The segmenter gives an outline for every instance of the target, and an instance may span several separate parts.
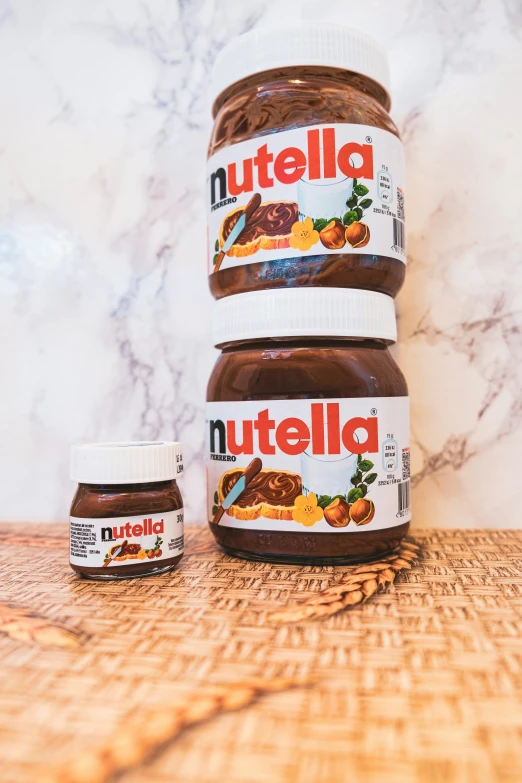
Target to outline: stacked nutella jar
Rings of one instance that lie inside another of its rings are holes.
[[[220,54],[214,68],[212,91],[214,126],[210,143],[207,181],[210,289],[215,298],[214,343],[222,352],[210,378],[207,395],[207,476],[209,525],[218,542],[232,554],[262,560],[327,564],[369,559],[396,548],[410,524],[409,411],[406,381],[387,347],[396,340],[394,301],[405,276],[404,171],[402,143],[391,117],[387,57],[379,45],[358,31],[331,25],[256,30],[232,41]]]

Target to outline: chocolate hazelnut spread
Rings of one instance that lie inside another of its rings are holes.
[[[292,476],[275,471],[265,471],[258,474],[251,482],[236,502],[239,507],[246,508],[256,506],[261,503],[266,502],[274,506],[284,506],[293,507],[296,497],[302,493],[302,484],[299,476]],[[226,496],[237,482],[243,471],[238,470],[227,473],[222,485],[223,494]]]
[[[388,113],[390,106],[386,55],[378,45],[361,34],[343,27],[325,25],[290,29],[255,30],[231,42],[217,57],[214,76],[213,129],[208,150],[209,256],[209,285],[215,298],[256,290],[293,286],[317,286],[362,288],[396,296],[405,277],[404,168],[399,132]],[[257,191],[263,203],[229,247],[226,242],[243,212],[250,196]]]
[[[179,443],[139,443],[91,444],[73,447],[71,454],[71,477],[80,482],[70,509],[71,567],[79,575],[93,579],[118,579],[159,574],[173,569],[183,556],[183,500],[175,477],[183,471],[181,448]]]
[[[403,375],[388,350],[388,344],[396,339],[393,300],[378,293],[347,289],[286,289],[229,296],[216,304],[214,338],[221,351],[207,388],[207,466],[209,519],[213,521],[218,506],[226,511],[209,525],[219,544],[232,554],[249,558],[281,562],[341,563],[369,559],[394,549],[410,528],[409,483],[409,422],[407,388]],[[255,457],[262,467],[235,498],[233,493]]]
[[[236,241],[236,245],[246,245],[263,236],[270,237],[284,235],[289,233],[298,216],[298,208],[296,203],[283,203],[262,205],[255,211],[245,228]],[[226,241],[240,216],[240,211],[228,215],[223,222],[223,237]]]

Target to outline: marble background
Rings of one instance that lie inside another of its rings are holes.
[[[205,384],[215,356],[210,344],[210,299],[205,276],[204,165],[210,118],[205,86],[216,53],[229,37],[257,25],[297,19],[343,21],[375,34],[389,49],[393,82],[393,113],[407,146],[408,280],[398,300],[400,339],[396,352],[411,387],[415,525],[419,526],[520,526],[520,480],[515,470],[522,447],[522,157],[521,152],[522,0],[386,0],[356,4],[339,0],[69,0],[0,0],[0,168],[1,490],[0,520],[65,520],[73,488],[68,479],[68,449],[72,441],[177,438],[185,442],[186,474],[182,484],[190,521],[203,518],[203,407]]]

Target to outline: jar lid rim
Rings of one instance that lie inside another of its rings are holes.
[[[301,287],[248,292],[222,298],[215,303],[213,317],[213,343],[217,348],[228,343],[267,338],[304,338],[323,337],[381,339],[394,344],[397,339],[394,299],[384,294],[360,289]]]
[[[174,479],[180,476],[183,471],[182,443],[178,442],[156,441],[123,441],[80,444],[71,446],[70,463],[70,478],[81,483],[115,485],[156,482]]]
[[[390,95],[390,78],[387,52],[376,40],[361,31],[346,26],[324,23],[319,25],[302,22],[294,25],[282,25],[278,27],[261,26],[231,39],[217,55],[213,68],[208,96],[212,102],[227,88],[247,77],[273,69],[295,66],[318,66],[338,68],[365,76],[378,83]]]

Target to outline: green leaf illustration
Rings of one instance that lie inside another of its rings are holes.
[[[218,504],[218,493],[216,490],[214,493],[214,503],[217,504]]]
[[[318,500],[318,506],[323,509],[331,503],[332,499],[329,495],[321,495]]]
[[[219,250],[219,240],[216,240],[215,245],[215,249],[214,247],[216,254]]]
[[[357,211],[353,210],[349,210],[351,211],[346,212],[344,216],[343,217],[343,223],[348,226],[349,225],[358,220],[358,216]]]
[[[364,496],[362,490],[359,488],[353,488],[348,494],[348,502],[352,504],[356,500]]]
[[[355,207],[354,212],[358,213],[357,214],[357,220],[359,220],[362,218],[363,214],[363,212],[361,208],[359,207]]]
[[[354,192],[359,196],[364,196],[368,194],[370,190],[364,185],[362,184],[358,184],[354,186]]]
[[[357,485],[361,483],[363,475],[361,471],[362,470],[358,470],[351,479],[351,483],[354,485]]]
[[[357,196],[356,195],[352,195],[352,197],[347,200],[346,205],[351,209],[352,209],[357,206],[358,200]]]
[[[316,231],[320,232],[321,231],[325,228],[328,223],[328,221],[327,220],[323,218],[319,218],[314,221],[314,223],[313,227]]]
[[[374,463],[369,460],[365,459],[359,463],[359,470],[366,472],[370,470],[374,467]]]
[[[363,199],[360,203],[360,207],[363,209],[368,209],[371,205],[373,203],[372,199]]]
[[[357,463],[359,467],[363,459],[361,454],[358,454],[357,457]]]
[[[215,265],[219,259],[219,253],[216,253],[213,258],[213,264]]]
[[[214,515],[216,514],[218,510],[218,506],[216,505],[215,504],[212,508],[212,515]]]
[[[367,484],[371,484],[375,481],[377,477],[377,473],[371,473],[365,477],[365,483]]]

